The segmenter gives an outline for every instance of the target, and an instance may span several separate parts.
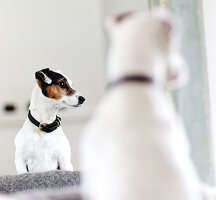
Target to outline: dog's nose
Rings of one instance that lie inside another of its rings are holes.
[[[86,100],[85,99],[83,96],[79,96],[78,98],[79,104],[84,104],[82,103]]]

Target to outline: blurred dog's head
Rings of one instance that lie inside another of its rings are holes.
[[[81,105],[85,100],[86,99],[82,96],[72,88],[72,84],[71,80],[67,78],[63,75],[61,73],[55,72],[51,70],[48,68],[35,72],[35,77],[43,95],[47,97],[56,100],[60,105],[61,103],[61,107],[70,106],[77,107]]]
[[[108,61],[112,65],[114,59],[115,61],[116,67],[123,68],[134,68],[136,73],[145,73],[155,79],[155,82],[165,82],[172,87],[179,87],[183,85],[187,82],[187,68],[184,59],[180,52],[180,46],[179,33],[177,30],[177,20],[167,12],[163,10],[157,10],[151,13],[125,13],[108,19],[105,28],[107,34],[110,42],[110,54],[112,55]],[[128,71],[129,73],[134,71]]]

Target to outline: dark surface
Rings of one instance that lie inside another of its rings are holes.
[[[80,173],[76,171],[72,172],[73,171],[67,171],[55,170],[57,171],[52,171],[37,173],[28,173],[17,175],[13,175],[1,176],[0,179],[0,193],[9,194],[17,192],[33,190],[50,189],[62,189],[62,188],[78,186],[80,185]]]

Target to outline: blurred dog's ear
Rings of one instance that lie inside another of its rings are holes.
[[[45,68],[47,69],[43,69],[39,71],[38,70],[35,74],[35,77],[37,80],[39,86],[41,87],[42,83],[49,84],[51,84],[52,80],[50,76],[50,72],[49,68]]]
[[[186,63],[179,49],[180,49],[180,45],[179,40],[180,39],[179,30],[181,27],[181,23],[174,17],[170,13],[163,9],[157,9],[155,10],[154,11],[154,16],[159,25],[158,27],[159,29],[158,33],[160,34],[162,41],[165,41],[165,44],[168,48],[168,52],[167,71],[166,76],[167,84],[171,89],[175,89],[179,88],[183,86],[187,83],[188,79],[188,71]]]
[[[187,65],[184,59],[181,55],[182,54],[173,53],[170,57],[168,62],[167,73],[167,85],[172,89],[177,89],[185,85],[188,81],[188,70]]]
[[[178,19],[171,15],[172,14],[168,11],[163,9],[155,9],[153,12],[154,20],[155,18],[159,25],[158,27],[159,27],[158,33],[163,37],[165,37],[165,39],[170,39],[174,33],[175,35],[177,31],[178,32],[179,29],[181,24],[180,23]]]
[[[117,23],[117,24],[122,22],[126,19],[132,15],[132,12],[127,12],[123,13],[119,15],[117,15],[114,19],[115,23]]]
[[[173,29],[173,25],[171,20],[167,19],[161,19],[160,24],[161,28],[160,26],[160,34],[161,34],[167,38],[165,39],[169,39],[169,38]]]
[[[132,15],[132,12],[125,12],[123,13],[122,13],[118,15],[111,16],[106,19],[105,25],[104,30],[105,28],[105,33],[110,34],[111,31],[114,27],[115,29],[115,26],[119,24]]]

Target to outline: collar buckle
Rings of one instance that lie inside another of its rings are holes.
[[[61,118],[59,117],[55,118],[57,119],[58,127],[62,126],[61,125]]]
[[[39,131],[42,132],[42,130],[43,126],[47,126],[47,123],[40,123],[39,126]]]

